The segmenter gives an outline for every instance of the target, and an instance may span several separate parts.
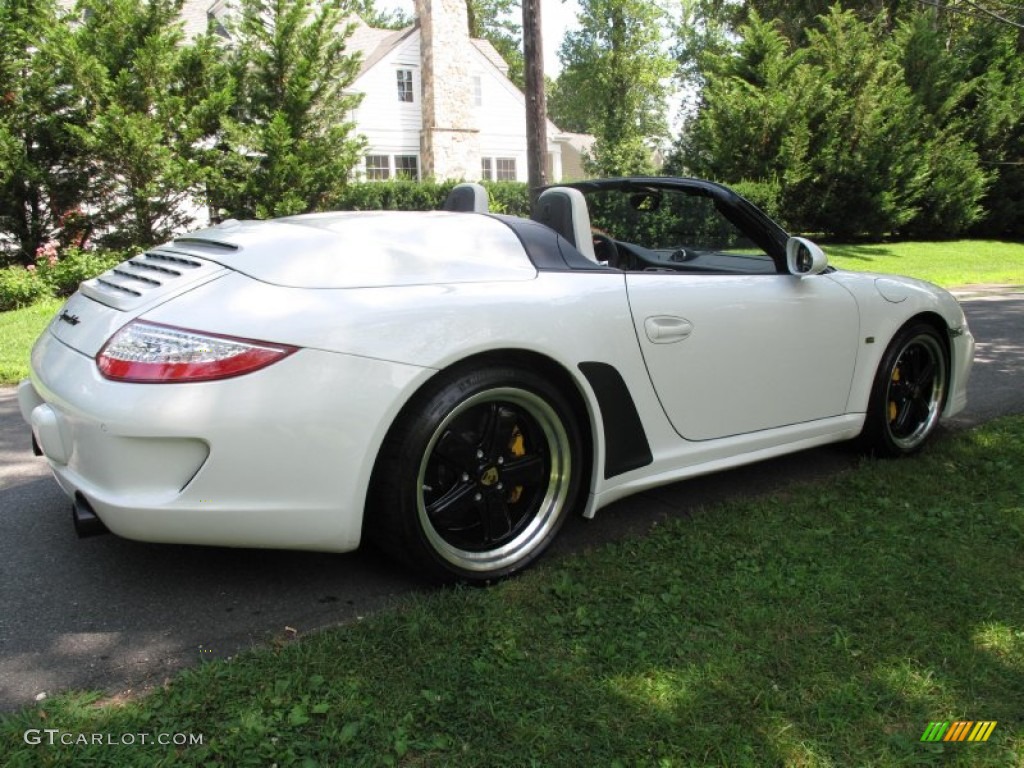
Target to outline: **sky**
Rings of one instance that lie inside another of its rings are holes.
[[[557,76],[560,70],[557,54],[566,30],[575,27],[578,10],[577,0],[541,0],[541,19],[542,23],[544,66],[545,74],[552,78]],[[376,6],[381,10],[400,9],[411,15],[413,14],[414,0],[377,0]]]

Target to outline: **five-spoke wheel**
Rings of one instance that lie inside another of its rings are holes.
[[[485,581],[516,573],[535,559],[549,544],[575,502],[580,482],[580,436],[571,408],[557,389],[540,377],[518,369],[487,368],[479,371],[443,374],[429,385],[410,405],[388,437],[376,473],[368,529],[378,544],[429,574],[444,580]]]
[[[938,424],[947,394],[949,364],[947,350],[938,332],[928,323],[916,323],[902,330],[895,338],[886,351],[875,378],[863,435],[867,447],[878,454],[892,456],[909,454],[920,448]]]

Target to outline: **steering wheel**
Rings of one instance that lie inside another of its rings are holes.
[[[619,268],[619,251],[614,239],[609,236],[597,231],[592,231],[592,239],[596,258],[600,262],[606,263],[613,268]]]

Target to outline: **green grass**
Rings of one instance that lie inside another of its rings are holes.
[[[965,240],[946,242],[908,242],[885,244],[843,245],[824,245],[830,262],[841,269],[899,274],[919,278],[948,288],[981,283],[1024,285],[1024,244],[992,241]]]
[[[63,302],[59,299],[46,299],[31,306],[15,310],[0,313],[0,384],[14,384],[28,376],[29,356],[32,345]]]
[[[1000,766],[1024,766],[1024,417],[1014,417],[940,441],[914,460],[864,462],[853,471],[763,497],[719,506],[657,526],[651,533],[540,566],[519,579],[485,590],[441,590],[414,597],[365,621],[190,670],[147,698],[110,703],[94,693],[64,695],[0,720],[0,744],[9,766],[83,765],[494,766]],[[23,743],[25,730],[47,728],[70,734],[202,734],[204,745],[181,749],[153,746],[34,746]],[[930,721],[995,719],[997,727],[986,743],[926,744],[919,740]]]

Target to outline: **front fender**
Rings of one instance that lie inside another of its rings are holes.
[[[860,315],[860,343],[847,411],[866,412],[874,378],[882,357],[891,340],[901,328],[915,318],[929,318],[943,326],[948,335],[951,360],[951,382],[944,415],[950,416],[963,409],[966,403],[966,385],[973,356],[974,343],[961,307],[954,297],[942,288],[923,281],[898,276],[853,272],[839,270],[826,277],[845,287],[856,300]]]

